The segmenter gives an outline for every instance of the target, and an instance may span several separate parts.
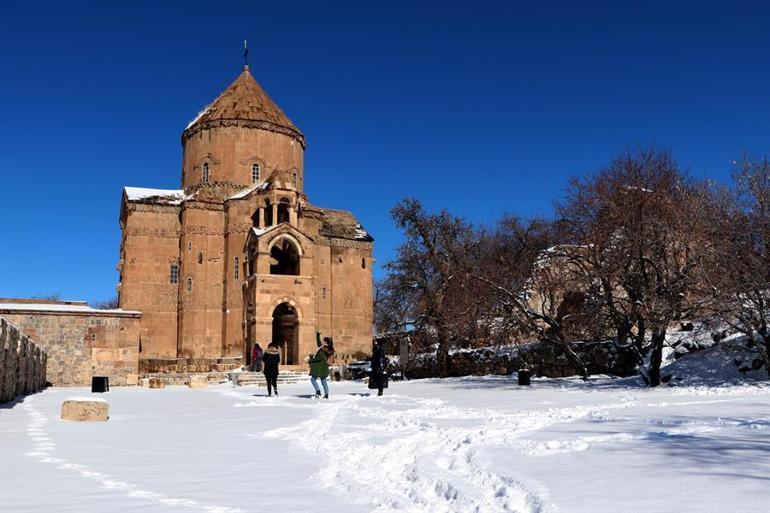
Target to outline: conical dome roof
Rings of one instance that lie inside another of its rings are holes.
[[[272,100],[257,82],[249,71],[248,66],[244,66],[244,70],[231,85],[210,104],[200,112],[196,118],[187,126],[183,134],[184,139],[204,128],[209,128],[219,126],[241,126],[264,129],[284,134],[297,140],[304,146],[305,142],[304,135]]]

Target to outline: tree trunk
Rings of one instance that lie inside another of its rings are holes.
[[[629,327],[624,323],[616,323],[616,331],[617,341],[618,345],[623,345],[627,342],[631,335],[631,331]]]
[[[637,324],[637,328],[638,328],[636,336],[634,338],[634,343],[637,351],[640,355],[643,354],[643,350],[646,334],[646,328],[644,320],[640,319]]]
[[[573,361],[579,368],[581,373],[581,377],[584,381],[588,380],[589,375],[587,366],[580,357],[570,346],[568,342],[563,342],[562,346],[567,353]]]
[[[625,323],[620,323],[616,325],[617,340],[618,346],[623,346],[631,339],[631,349],[637,361],[637,365],[641,367],[644,359],[640,349],[638,346],[638,342],[636,338],[632,336],[631,329],[629,325]]]
[[[439,375],[439,377],[444,378],[449,376],[450,367],[449,362],[449,341],[447,335],[443,330],[439,330],[438,335],[439,338],[437,346],[436,358]]]
[[[765,347],[764,356],[763,354],[766,370],[770,379],[770,333],[763,334],[763,339]]]
[[[569,342],[565,340],[562,332],[561,325],[552,322],[550,328],[546,331],[542,340],[560,345],[567,355],[578,368],[581,376],[583,380],[587,380],[589,376],[587,366],[576,352],[572,348]]]
[[[661,373],[662,355],[665,339],[666,330],[659,332],[653,332],[651,339],[652,343],[652,346],[650,358],[649,381],[649,386],[654,387],[659,386],[661,381]]]

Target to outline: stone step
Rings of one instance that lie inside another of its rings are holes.
[[[267,381],[265,379],[247,378],[241,378],[236,381],[240,384],[245,383],[262,383]],[[278,378],[277,381],[278,383],[287,382],[300,382],[309,381],[309,379],[291,378]]]
[[[244,383],[237,385],[240,387],[257,387],[266,388],[267,384],[266,382],[263,382],[259,383]],[[279,381],[278,386],[283,386],[291,384],[297,384],[301,382],[288,382],[284,383]]]
[[[266,381],[265,377],[258,377],[240,376],[230,381],[234,382],[261,381]],[[276,381],[285,381],[289,380],[294,381],[301,381],[310,380],[309,375],[308,377],[302,376],[287,376],[285,377],[279,376]]]
[[[290,371],[288,372],[279,372],[279,376],[306,376],[309,374],[306,372],[298,372]],[[264,376],[264,373],[260,372],[241,372],[239,373],[229,373],[230,375],[251,376]]]
[[[247,372],[241,372],[239,373],[230,373],[228,376],[229,380],[234,384],[238,386],[266,386],[266,379],[263,373]],[[280,373],[277,379],[277,383],[282,384],[290,384],[304,382],[309,380],[309,375],[305,373],[289,371],[289,372]]]

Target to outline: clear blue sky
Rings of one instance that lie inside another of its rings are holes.
[[[258,2],[35,2],[4,2],[0,8],[0,297],[60,293],[65,298],[99,300],[113,296],[120,238],[118,220],[122,186],[178,188],[181,164],[180,134],[187,123],[240,73],[242,39],[250,40],[252,74],[307,136],[306,191],[314,204],[353,210],[374,237],[379,266],[391,257],[400,237],[389,218],[388,209],[405,195],[417,196],[431,209],[446,208],[473,221],[490,221],[504,211],[547,214],[568,177],[599,167],[628,145],[655,143],[668,149],[696,175],[727,179],[730,162],[744,151],[770,153],[770,2],[608,2],[603,4],[526,2]]]

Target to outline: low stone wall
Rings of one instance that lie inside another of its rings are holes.
[[[457,351],[450,355],[450,376],[487,375],[509,375],[524,367],[530,368],[535,376],[550,377],[563,377],[581,374],[581,369],[573,362],[559,345],[548,343],[531,343],[517,346],[493,347]],[[635,374],[636,360],[630,348],[619,347],[612,341],[574,343],[572,347],[588,367],[589,374],[607,374],[619,376],[630,376]],[[407,379],[438,377],[435,355],[418,355],[398,368]]]
[[[44,388],[46,381],[46,353],[17,327],[10,323],[4,318],[0,316],[0,402],[12,401],[17,396],[38,392]]]
[[[228,372],[214,372],[192,373],[181,373],[175,372],[173,373],[148,373],[140,375],[140,382],[142,379],[157,378],[162,379],[169,385],[186,385],[192,380],[199,379],[204,380],[209,384],[216,384],[228,381]]]
[[[108,376],[111,385],[125,385],[135,381],[139,372],[138,367],[140,344],[140,325],[141,313],[117,310],[101,310],[93,309],[82,303],[74,302],[24,303],[13,303],[7,300],[0,300],[0,314],[15,325],[47,352],[47,380],[54,386],[90,386],[92,376]]]
[[[146,377],[151,374],[161,373],[164,374],[180,374],[225,372],[242,367],[243,361],[243,357],[197,358],[155,358],[142,358],[139,362],[139,371],[142,376]]]

